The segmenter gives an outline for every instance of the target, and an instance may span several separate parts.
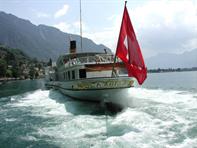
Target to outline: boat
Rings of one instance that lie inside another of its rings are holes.
[[[121,106],[125,106],[128,102],[128,100],[122,100],[128,97],[130,92],[130,88],[134,86],[135,79],[137,79],[138,83],[142,84],[146,78],[146,69],[139,45],[136,38],[129,16],[125,2],[125,5],[120,33],[118,42],[117,47],[116,54],[108,53],[105,49],[103,53],[89,52],[84,52],[78,53],[75,40],[70,41],[70,51],[68,54],[62,55],[59,57],[56,63],[56,67],[49,71],[49,81],[46,82],[46,86],[50,88],[58,89],[64,94],[74,99],[85,101],[95,101],[103,103],[110,103],[117,104]]]

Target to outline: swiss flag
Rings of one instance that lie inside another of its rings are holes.
[[[122,22],[120,32],[117,46],[116,55],[117,56],[124,62],[128,71],[128,76],[133,77],[135,77],[140,85],[143,83],[147,76],[147,70],[145,66],[143,57],[141,52],[140,47],[137,40],[133,27],[128,13],[126,5],[125,5]]]

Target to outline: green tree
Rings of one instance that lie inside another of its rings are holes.
[[[6,74],[7,64],[5,60],[1,59],[0,60],[0,77],[4,77]]]
[[[34,79],[35,75],[35,71],[33,66],[31,66],[30,69],[29,73],[30,79]]]
[[[36,64],[38,63],[38,62],[37,58],[33,58],[32,62]]]
[[[38,65],[38,66],[39,71],[42,67],[42,64],[40,62]]]
[[[39,76],[39,74],[37,70],[35,73],[35,78],[38,78]]]
[[[19,66],[13,66],[12,71],[12,75],[15,79],[16,78],[20,76],[20,71],[18,67]]]
[[[50,57],[48,64],[46,65],[51,66],[52,66],[52,59]]]
[[[7,69],[6,72],[6,77],[12,77],[12,71],[9,69]]]

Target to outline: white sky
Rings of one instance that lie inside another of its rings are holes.
[[[146,58],[157,54],[166,52],[169,53],[180,53],[197,48],[197,0],[128,0],[127,7],[143,54]],[[21,18],[28,19],[35,25],[43,24],[56,27],[65,32],[79,34],[79,0],[0,0],[0,11],[11,13]],[[119,32],[124,5],[124,0],[81,0],[82,4],[83,36],[91,39],[98,44],[103,44],[115,51]]]

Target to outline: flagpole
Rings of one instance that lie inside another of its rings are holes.
[[[82,21],[81,8],[81,0],[80,1],[80,32],[81,46],[81,52],[83,52],[82,41]]]
[[[113,64],[112,70],[111,77],[117,77],[117,74],[115,72],[114,74],[116,61],[117,55],[117,49],[116,51]],[[125,6],[126,8],[127,1],[125,1]]]

